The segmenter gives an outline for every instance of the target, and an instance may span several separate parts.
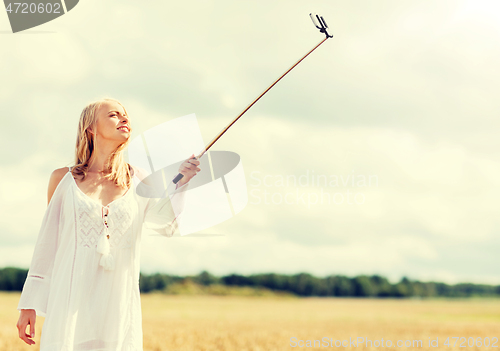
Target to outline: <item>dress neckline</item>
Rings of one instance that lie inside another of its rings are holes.
[[[85,197],[91,201],[95,203],[101,207],[108,207],[112,204],[118,201],[124,199],[131,191],[132,186],[133,188],[133,180],[132,178],[131,185],[125,194],[120,197],[119,198],[112,201],[106,205],[102,205],[101,203],[87,195],[81,190],[73,177],[71,173],[71,169],[69,169],[68,174],[69,172],[71,179],[72,177],[72,182],[75,186],[77,190],[78,191]]]

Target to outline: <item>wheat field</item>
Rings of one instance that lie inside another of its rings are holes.
[[[500,350],[500,343],[493,347],[494,338],[500,338],[500,299],[426,300],[307,298],[260,296],[176,296],[155,293],[142,295],[144,351],[189,350],[223,351],[317,349],[371,350]],[[38,350],[43,317],[37,317],[37,326],[34,346],[28,346],[18,338],[16,324],[19,313],[16,309],[20,294],[1,292],[0,297],[0,351],[23,350]],[[437,338],[438,347],[429,348],[428,342]],[[490,341],[490,347],[484,346],[487,336]],[[403,342],[402,347],[395,346],[397,340]],[[423,340],[421,345],[415,344],[412,340]],[[342,346],[350,337],[353,343]],[[450,337],[448,346],[444,345],[446,337]],[[388,339],[393,343],[393,347],[387,347]],[[461,337],[454,347],[455,339],[451,337]],[[482,346],[476,346],[477,340],[481,340]],[[366,344],[365,339],[371,340],[371,346]],[[309,339],[313,344],[305,344]]]

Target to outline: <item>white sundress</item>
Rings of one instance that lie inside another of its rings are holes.
[[[46,210],[36,244],[27,278],[25,282],[17,309],[34,309],[37,315],[45,317],[40,343],[40,351],[143,351],[142,324],[139,284],[140,264],[140,244],[143,225],[168,238],[177,232],[177,218],[184,206],[184,194],[189,182],[173,192],[166,188],[172,194],[158,198],[141,197],[136,190],[140,180],[135,174],[130,189],[120,198],[104,206],[81,191],[69,169],[55,190]],[[97,251],[99,239],[104,240],[109,235],[109,253],[112,257],[113,267],[102,265],[102,254]]]

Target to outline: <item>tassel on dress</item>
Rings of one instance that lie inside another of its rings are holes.
[[[109,239],[107,239],[107,235],[103,234],[99,240],[97,247],[97,252],[101,254],[102,254],[100,261],[100,265],[106,270],[113,270],[114,268],[114,259],[110,252],[110,250]]]
[[[103,217],[105,226],[105,230],[101,236],[97,245],[97,252],[102,254],[99,264],[106,270],[114,270],[114,258],[110,252],[109,235],[107,221],[107,212]]]
[[[114,268],[114,257],[110,254],[106,254],[108,255],[102,255],[100,262],[100,265],[106,270],[113,270]]]

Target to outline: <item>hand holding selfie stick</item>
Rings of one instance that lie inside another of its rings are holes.
[[[234,120],[217,135],[205,148],[198,156],[191,158],[197,160],[202,157],[217,140],[247,111],[280,80],[311,53],[324,42],[329,38],[334,37],[328,31],[328,27],[323,17],[322,16],[310,14],[312,20],[314,25],[320,30],[320,32],[325,34],[326,38],[324,39],[305,55],[298,61],[289,69],[275,81],[237,116]],[[184,176],[181,172],[172,180],[175,185]]]

